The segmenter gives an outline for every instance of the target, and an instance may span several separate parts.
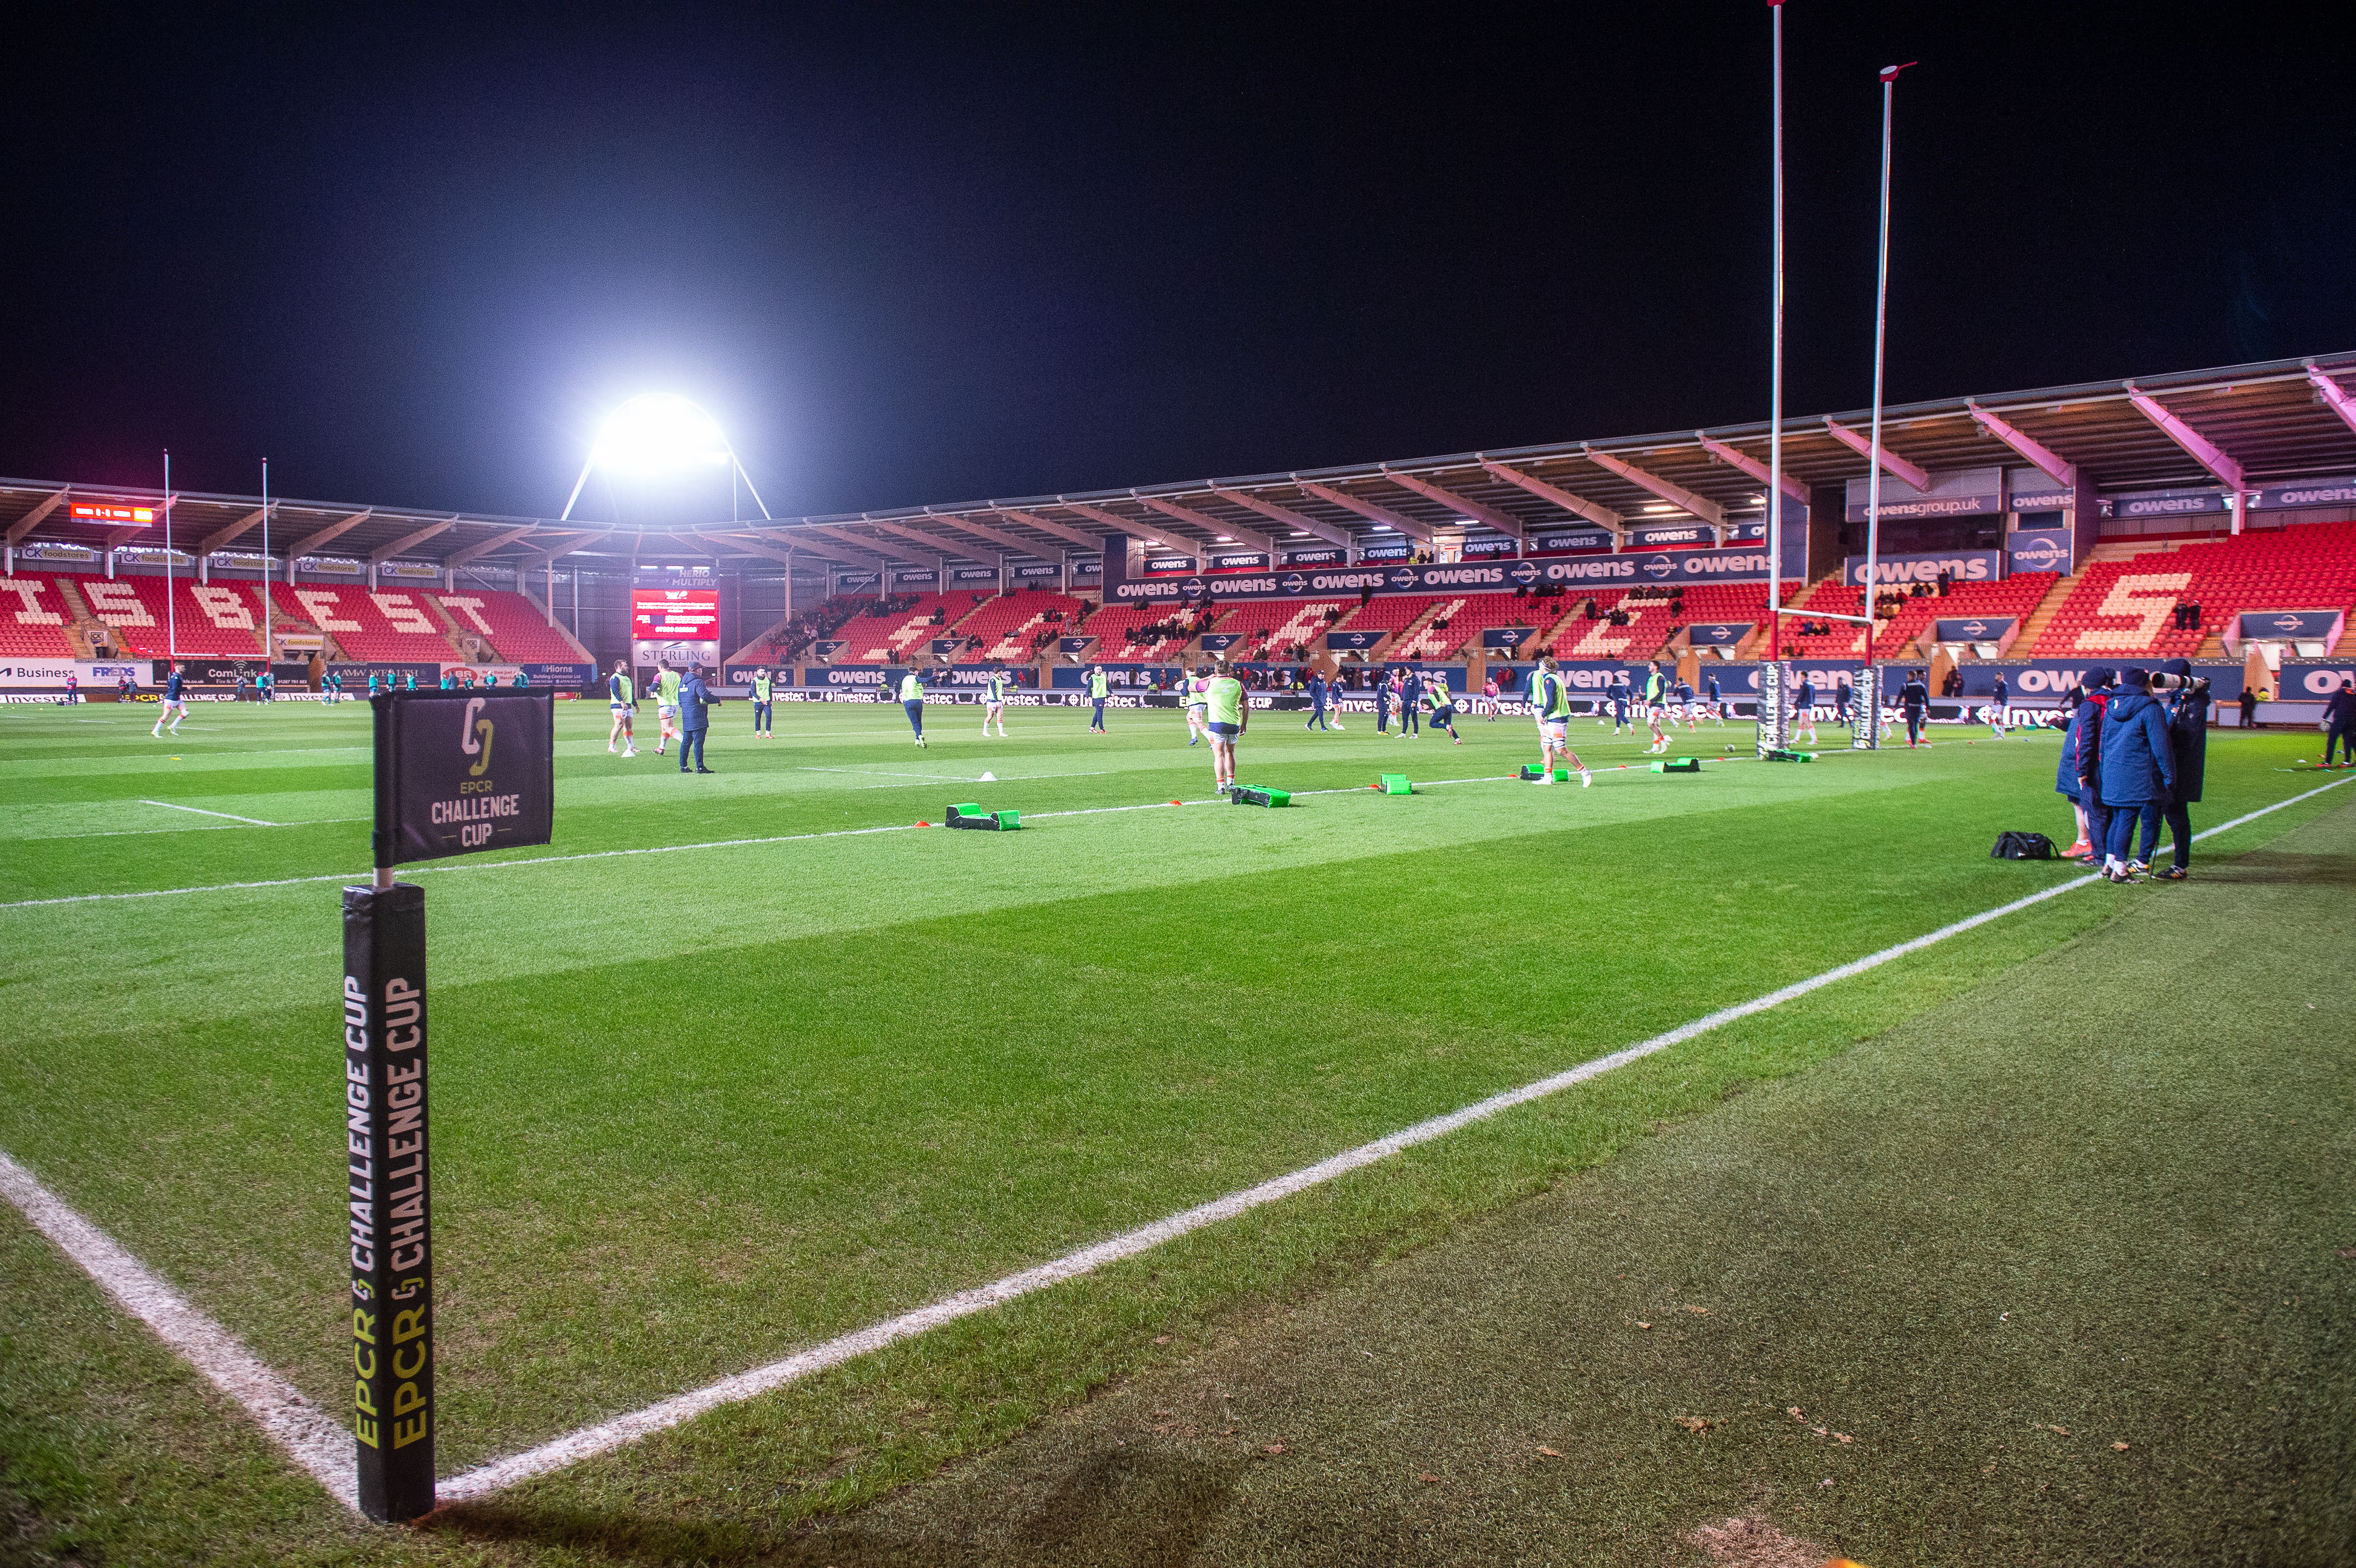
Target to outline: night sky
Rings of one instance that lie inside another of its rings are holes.
[[[1769,8],[1731,1],[1617,6],[808,6],[795,14],[656,6],[158,15],[74,5],[12,18],[0,152],[9,211],[0,474],[152,485],[166,444],[182,489],[252,492],[265,454],[279,495],[553,516],[605,409],[648,389],[684,392],[719,417],[778,516],[1177,480],[1761,419],[1767,413]],[[1792,4],[1786,15],[1790,411],[1858,407],[1869,398],[1879,65],[1919,58],[1900,92],[1889,391],[1893,402],[2356,347],[2356,144],[2346,118],[2347,48],[2319,37],[2328,8]],[[592,483],[584,513],[648,521],[652,501]],[[725,485],[688,506],[725,517]]]

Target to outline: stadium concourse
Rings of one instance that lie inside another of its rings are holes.
[[[1686,1559],[1696,1521],[1772,1513],[1793,1541],[1869,1561],[2326,1561],[2347,1536],[2347,1282],[2345,970],[2356,810],[2311,721],[2345,677],[2356,447],[2344,357],[1898,409],[1877,571],[1863,572],[1847,416],[1794,421],[1783,588],[1770,581],[1755,427],[847,518],[674,532],[193,496],[165,497],[11,489],[8,689],[0,748],[0,1479],[32,1551],[63,1561],[1083,1563]],[[198,695],[235,696],[239,678],[519,673],[593,699],[554,703],[553,840],[403,870],[431,899],[436,1513],[397,1533],[357,1520],[338,891],[369,870],[371,714],[357,704],[202,704],[161,735],[152,709],[55,699],[149,695],[175,661]],[[1998,834],[2072,831],[2051,727],[1984,728],[1987,682],[2044,711],[2090,667],[2188,656],[2220,697],[2182,882],[2119,884],[2058,860],[1991,858]],[[1930,744],[1807,753],[1760,757],[1753,679],[1785,635],[1798,673],[1922,668],[1943,689]],[[1537,741],[1515,699],[1413,740],[1359,720],[1369,669],[1511,691],[1541,652],[1563,667],[1589,788],[1532,788]],[[602,665],[773,679],[775,739],[723,703],[701,775],[610,743]],[[1157,680],[1222,653],[1251,677],[1237,803]],[[1613,677],[1655,660],[1731,710],[1623,734],[1594,711]],[[1341,679],[1344,729],[1310,731],[1290,686],[1304,669]],[[1018,675],[1003,734],[981,727],[972,688],[1001,667]],[[895,699],[909,675],[927,688],[923,752]],[[1871,594],[1872,636],[1829,617]],[[1086,673],[1113,677],[1102,733]],[[998,831],[943,830],[977,805]]]

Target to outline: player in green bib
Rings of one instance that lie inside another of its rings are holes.
[[[1205,727],[1210,738],[1214,761],[1215,793],[1226,795],[1235,787],[1237,742],[1248,724],[1248,708],[1243,684],[1226,660],[1220,661],[1205,689],[1206,710]]]
[[[679,694],[681,682],[680,675],[666,664],[661,667],[657,679],[658,709],[660,728],[655,753],[659,756],[663,754],[666,742],[679,733],[676,728],[679,712]]]
[[[1004,668],[993,667],[986,677],[983,694],[984,710],[981,731],[987,736],[993,720],[997,722],[999,737],[1006,737],[1003,716],[1009,677]]]
[[[755,670],[752,682],[754,732],[756,738],[772,738],[772,678],[768,669]]]
[[[1106,705],[1108,696],[1108,679],[1100,664],[1090,667],[1087,677],[1087,692],[1093,707],[1089,731],[1094,733],[1106,733],[1104,718]]]
[[[1537,721],[1541,746],[1541,784],[1552,784],[1557,755],[1570,766],[1578,769],[1583,787],[1591,786],[1591,775],[1567,744],[1569,690],[1552,656],[1543,657],[1530,677],[1527,695],[1533,715]]]
[[[898,689],[898,697],[915,732],[915,745],[922,749],[927,745],[923,733],[924,688],[919,676],[912,670],[902,677]]]
[[[610,724],[608,752],[615,752],[617,740],[625,749],[621,754],[628,758],[636,755],[633,731],[636,699],[634,683],[626,661],[617,660],[608,679]]]

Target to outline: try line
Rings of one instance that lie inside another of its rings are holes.
[[[780,1359],[436,1482],[437,1498],[451,1501],[480,1497],[616,1449],[718,1408],[748,1400],[937,1328],[1080,1276],[1577,1084],[2104,879],[2084,874],[1697,1019],[1597,1059],[1418,1124],[1309,1166]],[[0,1150],[0,1191],[112,1296],[252,1413],[264,1431],[336,1499],[357,1509],[356,1461],[350,1435],[257,1360],[226,1328],[206,1316]],[[2209,839],[2354,781],[2344,777],[2198,833],[2194,841]]]

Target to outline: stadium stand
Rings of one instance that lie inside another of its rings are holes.
[[[69,622],[66,604],[58,587],[47,578],[12,575],[0,579],[0,656],[17,658],[70,658],[75,650],[66,634]]]
[[[2356,523],[2319,523],[2212,542],[2102,547],[2039,636],[2035,652],[2040,656],[2193,656],[2207,639],[2231,627],[2234,616],[2248,611],[2306,609],[2349,610],[2356,602]],[[2178,605],[2198,606],[2198,624],[2176,624]]]
[[[1087,617],[1079,630],[1098,638],[1098,657],[1109,661],[1162,660],[1176,656],[1196,635],[1224,624],[1224,613],[1215,606],[1205,615],[1194,615],[1173,605],[1120,605],[1103,608]],[[1182,621],[1188,629],[1174,636],[1151,635],[1146,629]]]
[[[1652,589],[1622,594],[1600,594],[1572,599],[1569,613],[1555,631],[1548,649],[1558,658],[1643,660],[1656,656],[1680,623],[1663,590]],[[1625,624],[1613,624],[1614,613],[1626,616]],[[1593,618],[1587,612],[1591,597]]]
[[[1896,617],[1882,623],[1875,637],[1874,653],[1878,659],[1898,659],[1912,656],[1918,651],[1916,645],[1935,620],[1979,617],[2011,617],[2023,623],[2060,580],[2056,572],[2021,573],[2002,581],[1955,584],[1947,594],[1902,598]]]
[[[843,624],[839,635],[846,643],[837,657],[840,663],[898,663],[922,652],[930,638],[948,635],[958,617],[971,611],[974,595],[928,593],[896,596],[883,603],[893,607],[879,614],[863,613]]]
[[[454,663],[458,653],[444,632],[423,590],[380,589],[307,582],[294,586],[273,583],[273,603],[279,610],[326,634],[347,657],[365,661]]]
[[[983,660],[1028,661],[1036,656],[1032,645],[1039,637],[1054,638],[1062,628],[1078,624],[1084,607],[1081,601],[1057,592],[1044,590],[1019,590],[988,599],[957,626],[958,635],[980,641],[981,646],[973,656]],[[1062,622],[1050,624],[1046,616],[1060,611]]]
[[[1239,634],[1244,640],[1230,649],[1231,656],[1248,658],[1271,656],[1267,650],[1286,650],[1301,645],[1315,652],[1323,651],[1320,638],[1336,625],[1354,623],[1355,599],[1311,601],[1248,601],[1231,605],[1216,624],[1221,634]]]
[[[1539,633],[1562,614],[1567,600],[1537,600],[1506,592],[1485,592],[1440,600],[1420,624],[1389,646],[1387,656],[1405,660],[1444,660],[1454,656],[1483,632],[1493,627],[1528,626]]]
[[[541,609],[525,595],[501,591],[470,590],[460,592],[432,595],[462,637],[471,634],[486,639],[499,659],[510,662],[587,663],[589,656],[560,628],[549,624]]]
[[[79,576],[75,585],[96,619],[110,628],[125,654],[143,657],[165,657],[176,649],[181,655],[252,659],[262,655],[262,604],[250,586],[222,582],[200,584],[186,579],[173,579],[168,588],[162,578]]]

